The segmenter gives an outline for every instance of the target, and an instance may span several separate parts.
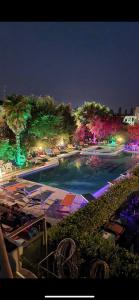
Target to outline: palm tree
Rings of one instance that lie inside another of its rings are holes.
[[[24,131],[26,127],[27,121],[30,117],[31,116],[30,111],[31,111],[31,107],[29,103],[27,98],[23,96],[19,96],[14,95],[7,97],[7,98],[4,103],[4,109],[6,120],[6,122],[10,129],[12,130],[16,137],[16,161],[17,165],[21,165],[21,155],[20,138],[21,132],[23,132]]]

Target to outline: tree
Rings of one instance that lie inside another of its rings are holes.
[[[86,100],[82,106],[78,107],[78,108],[75,112],[75,116],[77,121],[79,121],[83,124],[87,124],[91,122],[95,115],[101,118],[105,118],[110,115],[110,109],[104,105],[99,104],[101,103],[91,102],[87,102]]]
[[[125,111],[124,115],[127,116],[128,114],[127,109],[125,109]]]
[[[130,126],[129,124],[128,128],[128,131],[130,140],[138,141],[139,139],[139,124],[137,124],[135,125]]]
[[[62,122],[61,126],[62,126],[63,133],[65,133],[69,135],[69,137],[72,136],[76,128],[76,123],[75,116],[72,111],[71,105],[70,104],[66,104],[63,103],[59,104],[56,108],[56,115],[62,118]]]
[[[56,135],[61,133],[61,128],[62,118],[58,117],[59,116],[49,115],[45,115],[37,118],[33,121],[29,130],[29,133],[33,135],[38,138],[48,137],[52,137],[56,136]]]
[[[14,160],[15,158],[16,150],[15,152],[15,147],[14,147],[11,145],[10,144],[8,140],[4,140],[0,141],[0,160],[8,161],[9,160]]]
[[[93,122],[91,122],[87,125],[89,129],[93,136],[93,143],[97,143],[96,142],[97,139],[101,139],[102,137],[102,135],[101,135],[103,132],[103,123],[101,119],[101,118],[96,116],[92,121]]]
[[[6,98],[3,106],[5,114],[6,120],[6,122],[10,129],[12,130],[16,137],[16,161],[17,165],[21,165],[22,164],[21,160],[21,156],[20,137],[21,133],[25,130],[28,119],[31,117],[30,111],[31,113],[31,107],[29,103],[27,98],[23,96],[19,95],[12,95]]]
[[[115,114],[113,110],[111,108],[110,110],[110,115],[114,116]]]
[[[120,107],[119,106],[118,113],[117,115],[120,116],[122,115],[122,108]]]
[[[131,117],[133,114],[134,116],[134,111],[133,107],[131,107],[130,112]]]
[[[83,124],[77,128],[74,134],[74,138],[75,142],[78,142],[83,141],[84,142],[85,141],[86,131],[86,126]]]
[[[30,96],[29,99],[29,103],[31,106],[31,113],[32,119],[30,120],[34,120],[40,116],[42,116],[48,114],[54,114],[55,112],[56,104],[54,98],[48,95],[49,96],[38,97],[34,96]],[[30,126],[30,121],[29,124]]]

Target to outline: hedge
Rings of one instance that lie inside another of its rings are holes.
[[[87,234],[96,233],[99,228],[110,219],[110,218],[114,213],[125,201],[129,194],[139,189],[139,177],[132,174],[132,178],[127,178],[117,183],[110,188],[109,191],[102,196],[98,200],[89,203],[83,208],[63,220],[57,225],[53,227],[49,230],[49,235],[50,241],[58,241],[68,236],[74,239],[79,242],[83,234]]]
[[[135,278],[139,278],[139,256],[135,255],[131,253],[127,250],[114,245],[116,244],[112,241],[104,240],[98,231],[101,226],[106,223],[115,212],[126,200],[129,195],[133,192],[139,190],[139,167],[137,167],[133,170],[131,178],[126,178],[112,186],[104,195],[100,197],[97,201],[88,203],[85,207],[63,220],[57,225],[48,230],[48,234],[49,240],[49,244],[51,248],[55,248],[61,239],[68,237],[73,238],[76,242],[80,257],[85,259],[96,257],[105,260],[109,264],[110,268],[110,276],[113,277]],[[79,265],[82,260],[81,258]]]

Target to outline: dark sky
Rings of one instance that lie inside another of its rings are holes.
[[[139,22],[0,22],[0,95],[3,96],[3,86],[7,85],[7,94],[13,93],[42,95],[49,94],[59,101],[70,102],[75,106],[82,103],[86,100],[93,100],[98,101],[116,110],[120,105],[124,109],[133,106],[139,106]]]

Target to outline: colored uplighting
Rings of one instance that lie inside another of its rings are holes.
[[[123,142],[123,138],[121,137],[117,137],[117,142],[122,143]]]
[[[76,168],[79,169],[80,169],[81,165],[81,164],[80,160],[77,160],[75,164]]]
[[[58,142],[57,146],[64,146],[65,142],[64,144],[64,140],[62,136]]]

